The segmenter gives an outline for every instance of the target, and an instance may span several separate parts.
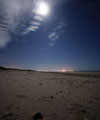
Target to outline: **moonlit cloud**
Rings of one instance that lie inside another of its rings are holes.
[[[10,36],[8,32],[9,31],[6,31],[0,30],[0,48],[2,48],[6,47],[6,45],[10,42],[11,38],[10,40]]]
[[[57,33],[53,32],[50,34],[49,34],[48,38],[52,41],[54,41],[59,38],[59,35]]]
[[[32,21],[31,24],[33,25],[40,26],[42,24],[40,22],[36,21]]]
[[[11,36],[11,34],[23,35],[24,36],[30,33],[30,32],[34,32],[39,29],[44,19],[44,16],[38,15],[35,10],[36,10],[36,5],[43,0],[27,0],[29,1],[25,0],[1,0],[0,3],[0,48],[2,48],[6,47],[8,43],[12,41]]]
[[[29,34],[28,33],[33,31],[34,33],[38,28],[39,30],[39,28],[43,21],[43,17],[38,15],[34,15],[33,18],[33,20],[29,22],[29,26],[26,28],[22,34],[23,35]]]
[[[26,30],[26,32],[36,31],[39,27],[37,26],[29,26]]]
[[[60,22],[58,26],[54,28],[50,34],[48,36],[48,46],[53,47],[56,43],[57,39],[59,39],[59,37],[60,37],[63,32],[64,34],[64,30],[63,30],[66,25],[65,23],[61,22]]]
[[[35,15],[34,18],[34,20],[41,22],[43,21],[43,17],[39,15]]]

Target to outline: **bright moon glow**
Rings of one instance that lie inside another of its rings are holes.
[[[46,3],[42,2],[40,2],[37,7],[36,13],[40,15],[44,16],[48,15],[49,11],[49,7]]]

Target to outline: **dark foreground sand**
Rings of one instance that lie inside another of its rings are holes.
[[[38,112],[42,113],[43,120],[100,120],[100,73],[50,73],[36,72],[28,71],[8,70],[1,70],[0,73],[0,120],[35,120],[37,119],[33,119],[34,115]]]

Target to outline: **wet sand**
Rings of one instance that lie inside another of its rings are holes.
[[[0,70],[0,120],[39,120],[38,116],[42,117],[39,119],[48,120],[100,120],[100,73],[93,72],[87,73],[74,72],[72,73],[50,73],[30,71],[10,70]]]

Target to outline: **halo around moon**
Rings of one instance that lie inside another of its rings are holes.
[[[49,8],[48,4],[42,1],[40,2],[39,2],[36,8],[36,13],[42,16],[47,16],[49,13]]]

